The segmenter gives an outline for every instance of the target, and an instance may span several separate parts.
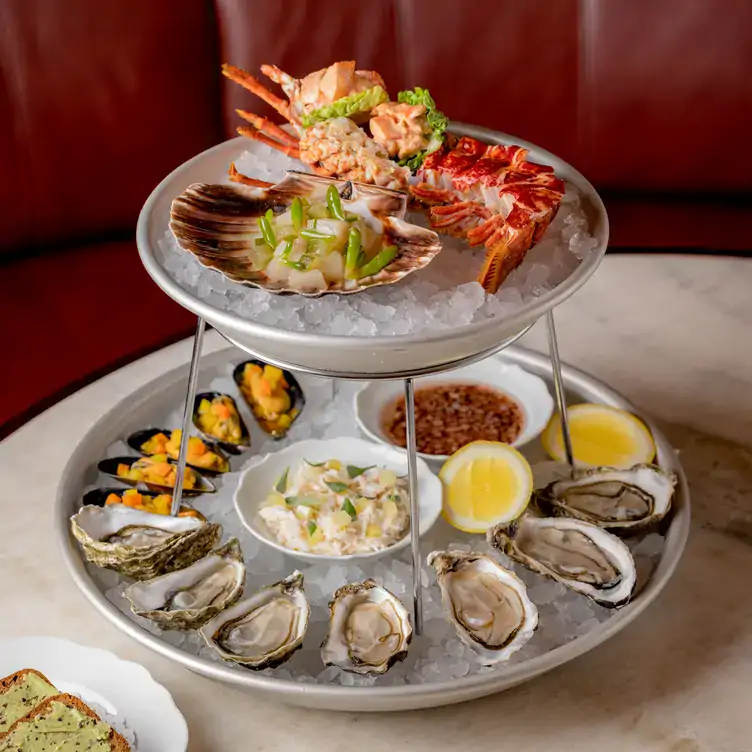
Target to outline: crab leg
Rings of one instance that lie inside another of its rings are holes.
[[[293,146],[298,146],[298,139],[281,128],[281,127],[265,118],[250,112],[240,109],[236,109],[237,114],[242,118],[253,125],[259,131],[283,143]]]
[[[239,183],[253,187],[266,188],[270,187],[274,184],[268,182],[252,178],[239,173],[234,163],[231,163],[228,171],[229,179],[233,182]]]
[[[268,145],[272,148],[282,152],[291,157],[298,159],[300,158],[300,148],[297,146],[292,146],[278,141],[271,138],[260,131],[252,127],[246,127],[242,126],[237,128],[237,132],[241,135]]]
[[[265,87],[255,78],[250,74],[237,67],[227,64],[223,64],[222,69],[223,75],[234,82],[242,86],[260,98],[272,107],[287,120],[292,122],[290,110],[290,104],[270,91]]]

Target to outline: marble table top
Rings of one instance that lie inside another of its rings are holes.
[[[556,312],[562,359],[605,380],[654,417],[680,452],[692,491],[693,527],[686,552],[674,577],[658,601],[630,627],[588,654],[512,691],[460,705],[400,714],[337,714],[274,705],[188,673],[121,634],[89,606],[64,570],[50,519],[57,481],[72,449],[101,414],[140,385],[190,359],[190,342],[181,342],[123,368],[58,404],[0,443],[3,521],[0,527],[0,581],[3,586],[0,638],[44,633],[103,648],[144,665],[172,694],[190,726],[190,752],[238,752],[245,749],[343,752],[451,749],[502,749],[518,751],[745,752],[752,750],[752,587],[752,436],[751,260],[702,256],[609,256],[591,282]],[[545,330],[537,324],[521,344],[545,351]],[[207,338],[206,351],[226,346],[213,332]]]

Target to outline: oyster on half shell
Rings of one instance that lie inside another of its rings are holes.
[[[431,552],[426,561],[435,569],[447,618],[454,626],[460,640],[475,650],[488,665],[506,661],[529,641],[538,625],[538,610],[529,598],[524,583],[514,574],[500,565],[496,560],[485,554],[451,550]]]
[[[297,571],[278,583],[265,587],[221,612],[199,630],[207,645],[213,648],[225,660],[256,670],[275,667],[287,661],[301,646],[308,627],[310,608],[303,590],[303,575]]]
[[[515,521],[495,526],[488,531],[487,538],[490,545],[531,570],[555,579],[567,587],[590,598],[603,607],[618,607],[627,603],[631,597],[636,584],[636,567],[630,551],[621,539],[601,528],[581,520],[561,517],[544,518],[527,513]]]
[[[338,589],[329,605],[330,615],[328,631],[321,647],[321,655],[325,666],[334,665],[346,671],[359,674],[384,674],[395,662],[405,660],[412,635],[412,628],[408,612],[400,600],[389,591],[372,580],[367,580],[361,583],[348,584]]]
[[[170,228],[181,248],[194,254],[203,266],[216,269],[233,281],[277,293],[292,292],[312,297],[328,293],[349,294],[371,287],[393,283],[428,264],[442,248],[436,232],[406,222],[407,194],[398,191],[288,170],[284,179],[270,188],[254,188],[243,185],[192,184],[172,202]],[[277,258],[261,254],[256,241],[263,240],[258,220],[270,211],[274,217],[286,213],[296,197],[312,202],[326,202],[328,187],[336,186],[345,213],[359,216],[380,238],[378,248],[397,247],[398,255],[378,272],[355,279],[345,278],[341,259],[336,274],[328,262],[329,275],[316,274],[317,283],[313,284],[309,268],[291,274],[288,281],[270,272]]]
[[[99,566],[113,569],[121,574],[139,580],[152,578],[161,574],[186,567],[205,555],[218,541],[221,535],[221,525],[191,516],[177,517],[155,514],[131,508],[122,504],[101,506],[86,505],[70,518],[72,532],[81,545],[87,560]]]
[[[670,510],[677,479],[675,474],[666,472],[654,465],[640,464],[628,469],[609,468],[605,467],[575,471],[573,479],[555,481],[536,493],[534,501],[543,514],[581,519],[620,535],[628,535],[639,532],[663,519]]]
[[[123,592],[135,614],[149,619],[166,629],[193,629],[198,628],[225,608],[233,604],[242,594],[245,577],[245,568],[240,547],[236,538],[232,538],[228,543],[187,567],[152,579],[132,584]]]

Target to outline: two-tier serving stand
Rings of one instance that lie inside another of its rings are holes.
[[[207,151],[175,170],[158,186],[144,205],[137,228],[138,249],[144,266],[157,284],[175,301],[198,316],[186,393],[176,484],[173,495],[172,514],[177,514],[182,496],[189,430],[196,392],[204,334],[207,322],[232,344],[252,356],[279,367],[316,376],[350,380],[403,380],[406,404],[407,452],[410,499],[414,624],[416,634],[422,634],[421,559],[419,527],[414,378],[442,373],[466,366],[497,353],[516,341],[542,316],[546,319],[556,402],[561,421],[566,455],[572,466],[572,454],[553,308],[574,293],[594,272],[605,253],[608,237],[608,221],[603,203],[592,185],[576,170],[552,154],[504,134],[474,126],[453,123],[451,131],[493,143],[517,143],[529,148],[532,160],[553,166],[558,176],[578,188],[597,246],[563,283],[510,316],[427,335],[380,337],[342,337],[285,331],[248,321],[211,305],[182,288],[165,271],[157,252],[168,226],[171,201],[191,183],[215,181],[247,147],[245,139],[233,139]]]

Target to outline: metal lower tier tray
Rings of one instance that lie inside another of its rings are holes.
[[[433,707],[468,700],[504,690],[563,664],[603,643],[629,624],[658,596],[674,571],[688,536],[690,513],[688,489],[675,451],[653,426],[660,464],[679,475],[672,517],[666,529],[631,542],[639,574],[638,591],[631,603],[618,611],[605,610],[533,573],[518,570],[541,614],[540,626],[530,643],[509,662],[493,668],[481,667],[470,650],[461,645],[442,616],[437,586],[431,570],[424,566],[422,574],[426,632],[413,640],[407,660],[378,679],[356,677],[322,665],[318,650],[325,627],[326,605],[334,590],[348,580],[370,576],[380,579],[408,605],[411,591],[409,552],[362,567],[307,565],[261,544],[241,527],[232,505],[232,493],[246,458],[307,438],[358,435],[351,403],[357,384],[301,376],[301,384],[308,397],[305,410],[285,441],[268,441],[241,406],[253,434],[250,454],[232,459],[232,473],[219,480],[219,493],[197,497],[195,506],[225,527],[225,537],[238,534],[248,567],[247,592],[280,579],[298,568],[303,570],[313,618],[304,647],[284,666],[258,673],[220,662],[194,633],[162,632],[149,622],[131,615],[122,594],[123,584],[118,574],[86,564],[69,530],[69,518],[80,506],[83,493],[104,480],[97,476],[96,464],[105,454],[116,455],[123,447],[116,442],[144,425],[179,425],[188,366],[183,366],[161,376],[124,399],[101,418],[75,450],[61,478],[55,507],[55,524],[68,569],[84,595],[114,626],[167,658],[199,674],[243,689],[270,700],[329,710],[388,711]],[[634,407],[606,385],[569,366],[562,371],[569,402],[599,402],[635,412]],[[198,388],[216,388],[233,393],[232,367],[245,357],[232,348],[203,358]],[[421,541],[423,559],[433,549],[451,546],[485,550],[484,537],[461,534],[442,520]],[[545,356],[512,346],[502,358],[544,378],[552,389],[551,362]],[[523,449],[532,463],[546,458],[537,440]]]

